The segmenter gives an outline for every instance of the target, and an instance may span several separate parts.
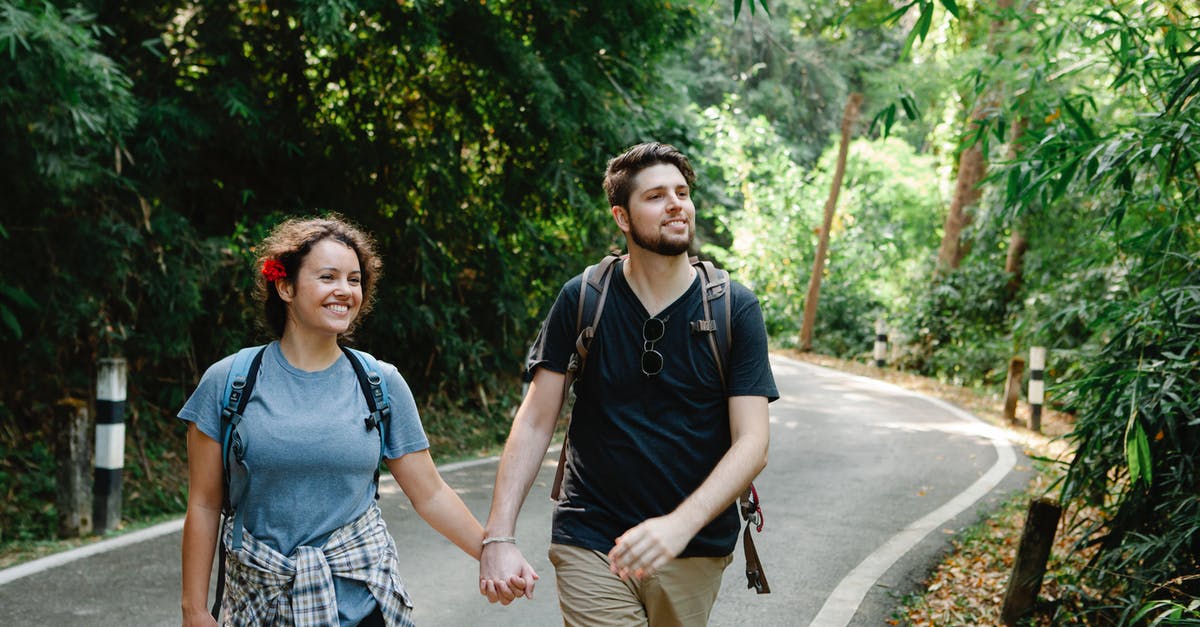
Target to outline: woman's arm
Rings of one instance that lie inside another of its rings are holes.
[[[484,535],[481,524],[469,510],[456,492],[451,489],[439,475],[428,449],[406,454],[399,458],[386,460],[389,470],[420,516],[436,531],[448,539],[473,558],[479,559]]]
[[[216,625],[208,609],[208,590],[214,553],[217,545],[223,495],[223,477],[220,444],[199,430],[194,423],[189,423],[187,437],[188,473],[188,506],[184,524],[182,548],[182,608],[184,625]]]

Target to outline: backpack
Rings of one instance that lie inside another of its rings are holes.
[[[729,360],[732,342],[730,280],[728,272],[715,266],[712,262],[692,257],[688,261],[696,269],[701,282],[704,319],[689,322],[691,334],[707,336],[723,389],[727,390],[727,379],[725,367]],[[564,381],[560,411],[566,408],[573,382],[584,372],[591,343],[595,336],[604,307],[616,262],[629,257],[613,253],[606,256],[598,263],[589,266],[583,271],[577,315],[575,350],[569,359]],[[752,483],[738,499],[739,512],[746,522],[743,538],[748,586],[760,594],[769,594],[770,590],[752,539],[751,526],[761,533],[763,526],[763,517],[757,492]],[[565,435],[551,491],[551,499],[560,500],[567,444]],[[543,338],[539,337],[529,351],[527,363],[532,363],[540,358]]]
[[[267,345],[242,348],[235,356],[225,383],[220,428],[223,476],[222,523],[218,536],[219,562],[216,596],[212,609],[213,618],[218,618],[223,595],[225,575],[225,550],[221,545],[226,524],[233,524],[232,551],[242,547],[242,511],[231,492],[230,475],[231,460],[240,465],[244,451],[244,445],[237,430],[254,386]],[[383,457],[385,423],[390,417],[391,409],[387,387],[377,360],[370,354],[343,346],[342,350],[352,365],[371,414],[363,422],[368,431],[375,429],[380,437],[380,461]],[[380,472],[377,463],[374,478],[377,500]]]

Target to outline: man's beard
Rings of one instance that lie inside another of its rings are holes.
[[[650,252],[665,256],[676,256],[688,252],[694,236],[694,230],[689,223],[688,228],[687,238],[673,238],[669,239],[663,236],[661,232],[655,233],[653,238],[647,237],[640,233],[636,225],[631,224],[630,237],[635,244]]]

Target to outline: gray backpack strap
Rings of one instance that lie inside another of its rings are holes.
[[[718,268],[710,261],[700,261],[694,257],[690,260],[701,278],[701,283],[704,319],[690,322],[692,334],[706,334],[717,366],[723,389],[727,389],[728,385],[726,366],[732,345],[730,281],[728,272]],[[720,315],[714,317],[714,310]]]
[[[626,257],[613,254],[605,256],[599,263],[587,267],[582,275],[576,325],[577,335],[575,349],[570,358],[564,378],[560,408],[560,413],[566,409],[574,380],[583,372],[592,340],[595,336],[617,262]],[[551,492],[551,500],[560,500],[562,479],[565,471],[566,453],[568,446],[568,435],[564,434],[564,440],[562,445]],[[569,433],[570,415],[568,415],[565,433]],[[590,320],[590,325],[583,326],[584,320]]]
[[[730,277],[727,271],[717,268],[710,261],[702,261],[692,258],[691,262],[701,277],[705,320],[691,322],[691,329],[694,334],[706,333],[716,362],[724,390],[728,393],[728,377],[726,373],[732,346],[732,325],[731,316],[732,302]],[[763,525],[763,517],[758,494],[752,482],[738,500],[739,510],[746,523],[743,534],[743,540],[748,586],[760,594],[770,594],[770,589],[752,537],[752,528],[761,533]]]

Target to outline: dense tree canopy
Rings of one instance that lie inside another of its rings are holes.
[[[90,396],[95,360],[120,354],[130,361],[126,515],[131,518],[183,509],[182,428],[172,417],[207,365],[241,346],[262,341],[250,292],[253,246],[284,216],[338,211],[376,234],[386,265],[376,308],[353,341],[397,365],[415,390],[437,453],[470,452],[504,438],[524,347],[559,285],[597,255],[619,245],[598,183],[607,157],[648,138],[677,144],[692,156],[700,176],[698,252],[716,259],[759,295],[774,343],[794,346],[833,172],[841,111],[852,93],[864,94],[863,117],[853,130],[821,284],[814,349],[847,357],[867,357],[877,317],[888,321],[893,365],[971,386],[999,386],[1008,359],[1036,344],[1050,347],[1051,402],[1076,415],[1075,454],[1057,495],[1102,508],[1088,538],[1101,547],[1080,586],[1080,604],[1060,607],[1057,619],[1123,622],[1174,611],[1200,597],[1200,341],[1200,153],[1196,147],[1200,8],[1195,3],[886,1],[681,3],[649,0],[445,2],[423,0],[181,3],[0,0],[0,247],[0,350],[12,355],[0,391],[0,541],[45,537],[55,528],[50,449],[57,402]],[[955,264],[938,264],[938,248],[953,243]]]

